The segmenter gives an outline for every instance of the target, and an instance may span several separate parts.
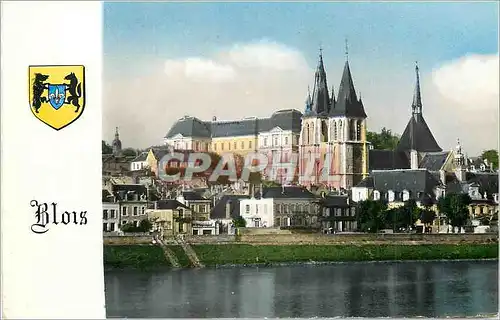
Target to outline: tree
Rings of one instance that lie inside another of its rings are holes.
[[[112,154],[113,149],[112,148],[111,146],[107,144],[103,139],[102,141],[102,154]]]
[[[136,150],[135,150],[131,148],[127,148],[123,150],[122,151],[122,155],[125,156],[137,156]]]
[[[240,216],[239,217],[233,218],[232,222],[235,228],[242,228],[246,227],[246,220]]]
[[[153,225],[151,221],[148,219],[143,219],[139,224],[139,229],[143,231],[141,232],[148,232],[152,229]]]
[[[432,224],[436,218],[436,214],[435,211],[431,210],[426,208],[427,209],[422,209],[420,215],[420,220],[426,227]]]
[[[493,149],[491,150],[486,150],[482,152],[481,158],[484,160],[486,160],[493,165],[493,169],[496,170],[498,169],[499,159],[498,151]]]
[[[380,200],[375,201],[373,200],[366,200],[357,203],[357,221],[358,227],[361,231],[366,232],[377,232],[382,229],[383,229],[386,224],[386,217],[387,203]]]
[[[438,210],[442,213],[446,215],[449,224],[453,227],[458,227],[460,228],[465,226],[469,219],[469,211],[468,207],[471,202],[471,199],[468,194],[461,194],[453,193],[440,198],[438,202]]]
[[[374,132],[368,132],[366,137],[367,141],[371,142],[374,149],[381,150],[394,150],[398,143],[400,138],[398,134],[393,134],[391,130],[384,127],[380,133]]]

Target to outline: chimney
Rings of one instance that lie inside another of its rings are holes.
[[[446,172],[443,170],[439,170],[440,180],[443,185],[446,185]]]
[[[225,210],[226,208],[226,219],[228,219],[229,221],[230,217],[230,213],[231,209],[230,204],[231,206],[231,200],[228,200],[226,203]]]
[[[411,150],[410,153],[410,159],[411,169],[414,170],[418,169],[418,152],[415,150]]]

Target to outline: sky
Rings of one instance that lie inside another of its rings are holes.
[[[498,2],[322,2],[308,3],[286,2],[205,2],[201,3],[157,2],[109,2],[104,4],[104,85],[103,140],[112,141],[115,127],[120,127],[120,137],[124,146],[138,148],[162,144],[164,137],[174,122],[185,115],[195,116],[203,120],[210,120],[214,116],[222,120],[239,119],[250,116],[265,117],[280,109],[304,110],[308,86],[312,86],[320,47],[322,48],[329,86],[338,89],[345,60],[348,56],[356,90],[362,97],[368,117],[368,131],[379,131],[383,126],[401,135],[409,119],[415,80],[415,61],[419,64],[424,117],[441,147],[446,150],[454,149],[458,139],[466,152],[473,157],[486,149],[496,149],[498,144],[499,65],[498,46]]]

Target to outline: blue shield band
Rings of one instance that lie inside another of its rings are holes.
[[[57,85],[49,84],[48,87],[48,97],[49,101],[53,108],[57,110],[65,103],[66,95],[66,85]]]

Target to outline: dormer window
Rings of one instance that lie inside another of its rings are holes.
[[[373,197],[375,201],[380,200],[380,192],[377,190],[376,189],[373,193]]]
[[[475,171],[475,165],[471,165],[470,168],[471,171]]]
[[[498,193],[494,193],[493,196],[494,202],[497,203],[499,202],[498,195]]]
[[[410,192],[408,190],[404,190],[403,193],[403,197],[402,195],[403,201],[408,201],[410,198]]]
[[[395,194],[394,191],[390,190],[388,192],[388,201],[390,202],[394,202],[395,198]]]
[[[480,170],[483,171],[485,171],[486,168],[484,164],[481,164],[480,166]]]

